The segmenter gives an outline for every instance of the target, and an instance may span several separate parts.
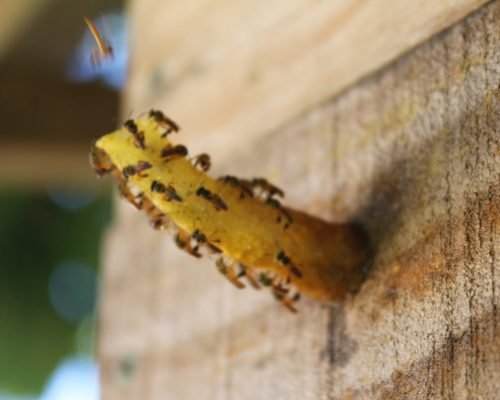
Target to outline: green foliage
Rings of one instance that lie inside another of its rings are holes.
[[[55,204],[43,193],[20,192],[4,188],[0,190],[0,389],[20,393],[38,393],[60,359],[76,351],[75,340],[78,326],[62,320],[55,312],[49,301],[48,284],[50,275],[57,263],[67,259],[79,261],[98,269],[98,251],[102,232],[110,217],[110,199],[108,194],[102,194],[98,199],[82,209],[70,211],[61,208]]]

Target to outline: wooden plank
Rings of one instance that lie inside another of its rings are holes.
[[[86,144],[51,143],[29,142],[8,142],[2,141],[0,147],[0,181],[4,184],[19,186],[29,186],[33,188],[44,188],[48,185],[72,187],[90,187],[98,185],[95,175],[91,169],[88,155],[90,147]]]
[[[48,184],[74,185],[96,185],[95,176],[89,168],[88,154],[92,141],[98,137],[98,133],[105,129],[112,130],[116,124],[115,116],[118,108],[118,97],[116,93],[106,89],[97,84],[81,85],[68,84],[55,76],[46,74],[28,73],[19,73],[0,69],[0,88],[0,121],[0,179],[11,184],[39,187]]]
[[[174,2],[144,1],[131,1],[133,56],[131,67],[132,74],[126,94],[124,113],[139,112],[153,105],[173,114],[185,129],[188,143],[196,149],[204,149],[221,156],[229,150],[234,151],[248,145],[249,141],[270,132],[319,103],[331,97],[372,71],[386,64],[409,49],[455,22],[486,2],[481,0],[418,1],[383,0],[327,1],[311,3],[304,0],[269,1],[259,0],[250,2],[229,0]]]
[[[430,40],[390,66],[315,109],[246,147],[246,151],[221,163],[214,159],[218,171],[247,175],[265,175],[287,189],[287,203],[333,220],[359,219],[368,230],[377,254],[370,275],[358,295],[329,307],[305,299],[297,316],[287,313],[264,292],[236,290],[219,276],[211,262],[195,260],[175,249],[170,238],[149,228],[144,217],[120,201],[116,221],[106,241],[99,343],[104,398],[115,399],[331,399],[433,399],[495,398],[500,389],[500,338],[498,309],[500,302],[500,184],[500,108],[499,39],[500,1],[495,1],[446,32]]]
[[[34,19],[40,13],[50,4],[50,0],[18,0],[14,1],[2,1],[0,4],[0,58],[5,54],[14,43],[16,39],[19,35]]]

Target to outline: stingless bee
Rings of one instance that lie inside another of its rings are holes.
[[[241,289],[245,287],[243,283],[239,281],[239,278],[235,271],[233,265],[235,264],[233,263],[229,265],[226,263],[222,257],[221,257],[216,260],[216,266],[220,273],[228,279],[233,285],[239,289]]]
[[[199,187],[196,192],[196,195],[203,198],[212,203],[215,207],[217,211],[223,210],[227,212],[228,208],[224,201],[221,198],[221,197],[214,193],[203,187]]]
[[[138,126],[136,124],[132,119],[127,119],[129,120],[125,121],[124,125],[129,132],[134,136],[136,146],[142,149],[143,151],[145,148],[145,139],[144,132],[139,130]]]
[[[148,176],[145,174],[141,174],[143,171],[152,168],[152,164],[146,161],[140,161],[135,165],[131,165],[125,166],[122,170],[123,175],[126,179],[130,176],[137,175],[140,177],[144,177]]]
[[[86,23],[97,44],[97,48],[94,48],[91,53],[91,60],[93,65],[96,66],[100,65],[100,60],[107,58],[113,58],[113,49],[111,45],[105,40],[101,36],[93,22],[88,18],[84,16],[84,20]]]
[[[237,177],[229,175],[225,175],[225,176],[220,177],[217,179],[233,187],[239,188],[240,190],[240,198],[244,198],[245,194],[249,196],[250,197],[254,197],[253,191],[252,190],[249,186],[247,181],[239,179]]]
[[[281,264],[289,269],[295,276],[299,278],[302,277],[302,273],[300,270],[282,250],[280,250],[276,255],[276,261],[277,261]]]
[[[172,132],[179,132],[180,128],[178,124],[174,121],[168,117],[162,112],[158,110],[151,109],[148,113],[149,118],[151,118],[155,120],[159,125],[165,127],[166,131],[162,134],[162,137],[165,137]]]
[[[176,157],[180,157],[187,156],[188,152],[188,149],[183,145],[179,145],[171,146],[173,145],[168,145],[163,148],[161,152],[161,156],[167,160],[169,160]]]
[[[210,157],[207,153],[203,153],[194,157],[193,162],[194,160],[193,165],[200,168],[200,170],[205,172],[209,170],[211,165],[211,161]]]

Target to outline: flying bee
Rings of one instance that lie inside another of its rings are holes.
[[[138,126],[136,124],[132,119],[127,119],[129,120],[125,121],[124,125],[129,132],[134,136],[135,143],[137,147],[141,148],[143,151],[145,148],[145,139],[144,132],[139,130]]]
[[[173,146],[171,145],[167,145],[162,149],[161,153],[161,157],[162,157],[168,160],[172,158],[179,157],[187,156],[188,152],[188,149],[183,145],[177,145]]]
[[[205,153],[202,153],[194,157],[194,161],[193,165],[200,168],[200,170],[205,172],[209,170],[211,165],[211,160],[209,155]]]
[[[84,20],[86,23],[97,44],[97,48],[94,48],[91,53],[91,58],[92,64],[96,67],[100,64],[100,60],[106,58],[113,58],[113,49],[111,45],[105,40],[104,40],[91,20],[84,16]]]
[[[300,270],[282,250],[280,250],[276,255],[276,261],[277,261],[281,264],[289,269],[295,276],[299,278],[302,277],[302,273]]]
[[[215,254],[219,254],[223,253],[223,250],[213,244],[209,242],[206,242],[206,246],[209,250],[210,252]]]
[[[178,248],[182,250],[186,250],[185,249],[187,245],[187,241],[185,241],[177,232],[174,237],[174,241]]]
[[[216,194],[211,192],[207,189],[203,187],[199,187],[196,192],[196,195],[203,198],[212,203],[215,207],[217,211],[223,210],[227,212],[228,208],[224,201],[221,198],[221,197]]]
[[[205,243],[207,239],[206,237],[199,229],[195,229],[192,234],[191,236],[196,242],[201,244]]]
[[[138,175],[139,177],[143,177],[148,176],[140,173],[147,169],[152,168],[152,164],[146,161],[140,161],[135,165],[131,165],[125,166],[122,170],[123,175],[126,180],[129,176]]]
[[[151,109],[148,114],[149,118],[151,118],[155,120],[159,125],[165,127],[166,131],[162,134],[162,137],[165,137],[172,132],[179,132],[180,128],[178,124],[166,116],[165,117],[164,113],[158,110]]]
[[[226,277],[231,283],[239,289],[241,289],[245,287],[243,283],[239,281],[238,277],[234,270],[233,265],[229,265],[225,263],[224,259],[221,257],[216,260],[216,266],[220,273]]]

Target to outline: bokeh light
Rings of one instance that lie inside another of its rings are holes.
[[[61,208],[72,211],[80,209],[92,203],[98,196],[98,189],[89,187],[83,190],[79,189],[49,185],[47,188],[47,193],[50,199]]]
[[[99,381],[97,364],[91,359],[87,357],[73,357],[61,362],[49,380],[39,400],[99,400]]]
[[[76,323],[93,313],[95,307],[97,288],[97,277],[95,271],[85,264],[73,261],[62,261],[54,270],[51,275],[49,282],[49,295],[50,301],[57,314],[66,321]]]

